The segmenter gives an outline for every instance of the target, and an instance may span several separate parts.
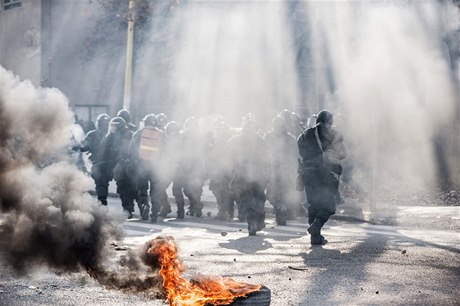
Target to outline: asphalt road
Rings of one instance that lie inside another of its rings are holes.
[[[276,226],[272,213],[267,215],[267,228],[251,238],[247,235],[246,223],[217,221],[212,217],[216,214],[215,204],[207,202],[203,218],[188,217],[184,220],[176,220],[173,212],[169,217],[154,224],[134,218],[123,223],[126,234],[124,246],[134,249],[140,247],[146,241],[161,234],[174,236],[180,249],[180,257],[187,267],[186,278],[196,274],[216,274],[233,278],[237,280],[261,284],[270,288],[272,295],[272,305],[384,305],[392,304],[433,305],[459,305],[460,259],[459,208],[398,208],[392,216],[372,219],[380,222],[367,222],[361,219],[369,219],[369,214],[344,205],[336,217],[328,222],[323,232],[330,242],[325,246],[312,248],[306,235],[306,219],[302,218],[289,222],[287,226]],[[104,288],[84,273],[57,275],[43,269],[26,276],[15,275],[5,263],[0,263],[0,305],[166,305],[165,301],[152,299],[142,295],[126,294]],[[121,206],[118,199],[110,199],[110,209],[120,210]],[[405,220],[402,224],[397,220]]]

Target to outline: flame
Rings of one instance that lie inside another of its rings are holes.
[[[227,305],[233,302],[236,298],[245,296],[252,292],[260,290],[261,286],[242,282],[238,282],[230,278],[225,278],[218,276],[197,275],[190,280],[185,279],[180,275],[185,269],[183,263],[178,257],[177,247],[172,237],[158,237],[146,243],[146,256],[150,265],[156,266],[160,267],[160,274],[163,279],[163,286],[167,293],[167,299],[171,306],[193,305],[193,306],[216,305]]]

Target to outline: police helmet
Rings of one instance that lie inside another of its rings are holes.
[[[116,128],[116,130],[118,130],[122,129],[126,127],[126,123],[124,119],[121,117],[115,117],[110,120],[110,126]]]
[[[170,136],[179,133],[180,129],[179,125],[174,121],[170,121],[172,122],[167,123],[165,127],[165,132],[167,136]]]
[[[97,117],[96,122],[96,127],[98,128],[107,127],[109,123],[110,119],[110,116],[107,114],[101,114]]]
[[[254,120],[254,121],[256,120],[254,115],[251,113],[247,113],[246,115],[242,117],[241,126],[242,128],[245,125],[248,120]]]
[[[163,113],[161,113],[156,116],[157,124],[162,127],[163,127],[168,123],[168,119],[166,115]]]
[[[124,109],[122,109],[117,113],[117,117],[120,117],[124,119],[125,123],[127,123],[131,122],[131,116],[128,110]]]
[[[290,120],[291,116],[291,112],[287,109],[285,109],[279,113],[278,116],[280,116],[286,120],[286,121]]]
[[[332,125],[333,123],[333,117],[332,113],[327,110],[322,110],[317,114],[316,123],[323,123]]]
[[[287,131],[286,120],[282,117],[278,115],[272,119],[272,125],[273,131],[280,133],[286,132]]]
[[[247,118],[244,122],[242,126],[243,133],[248,133],[257,132],[257,123],[255,119],[251,118]]]
[[[145,127],[147,126],[152,127],[157,127],[158,123],[157,118],[154,114],[148,114],[143,118],[143,122]]]

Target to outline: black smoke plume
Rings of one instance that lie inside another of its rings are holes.
[[[108,261],[108,255],[114,253],[111,243],[122,239],[121,217],[100,206],[87,192],[91,187],[91,179],[79,171],[69,160],[70,138],[70,129],[73,123],[73,115],[68,106],[68,102],[64,95],[56,89],[35,88],[29,81],[21,81],[11,73],[0,67],[0,257],[7,261],[17,272],[25,273],[38,266],[45,265],[58,272],[73,272],[84,270],[103,284],[109,287],[137,291],[152,289],[158,282],[154,269],[146,266],[135,252],[129,252],[116,263]]]
[[[0,231],[0,243],[3,255],[19,271],[26,270],[34,265],[44,263],[54,268],[72,271],[76,271],[82,266],[99,266],[104,256],[106,243],[110,239],[120,239],[122,231],[117,220],[97,205],[86,192],[91,185],[88,178],[65,160],[66,147],[70,139],[70,129],[73,117],[65,97],[56,89],[37,89],[28,81],[22,82],[10,73],[2,69],[1,74],[0,119],[0,208],[2,213]]]

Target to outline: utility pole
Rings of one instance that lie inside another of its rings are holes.
[[[134,18],[135,20],[135,0],[128,0],[129,2],[128,24],[127,35],[127,44],[125,73],[124,92],[123,108],[130,111],[131,103],[132,72],[133,50]]]

